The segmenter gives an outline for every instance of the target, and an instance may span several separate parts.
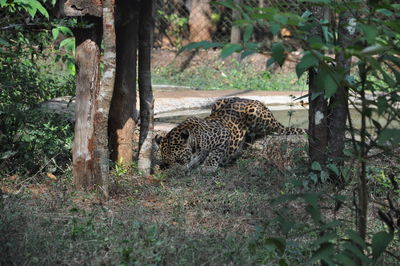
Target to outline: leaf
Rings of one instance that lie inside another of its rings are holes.
[[[49,15],[47,11],[42,5],[41,3],[35,0],[33,0],[33,5],[34,3],[37,9],[45,18],[49,19]]]
[[[68,62],[67,64],[67,68],[69,72],[71,75],[75,75],[76,74],[76,70],[75,63],[71,62]]]
[[[326,68],[320,68],[317,74],[316,81],[317,86],[324,90],[326,99],[327,98],[329,98],[335,94],[337,90],[338,84],[337,85],[337,80],[334,79],[336,73],[330,71]]]
[[[68,34],[72,36],[73,36],[73,33],[70,28],[63,26],[58,26],[57,28],[64,34]]]
[[[215,5],[219,5],[227,7],[231,9],[238,10],[238,7],[231,1],[227,1],[221,2],[213,1],[215,2],[211,2]]]
[[[322,260],[326,261],[330,261],[330,256],[334,253],[335,249],[334,250],[334,245],[330,243],[327,243],[319,248],[313,255],[310,260],[306,263],[306,265],[310,265],[313,264],[318,261]]]
[[[378,33],[378,29],[375,27],[371,25],[362,24],[358,24],[358,26],[363,33],[363,35],[367,42],[370,44],[374,43],[376,39],[376,37]]]
[[[59,29],[57,28],[53,28],[52,31],[53,40],[56,40],[59,34]]]
[[[291,194],[287,195],[284,195],[273,199],[271,203],[275,205],[276,204],[284,203],[290,201],[292,201],[297,199],[302,195],[298,194]]]
[[[378,9],[375,11],[389,17],[393,15],[393,12],[387,9],[383,8],[384,9]]]
[[[388,103],[385,97],[383,96],[379,96],[377,100],[378,112],[379,115],[381,115],[385,112],[388,107]]]
[[[244,59],[246,57],[255,53],[257,52],[253,50],[247,50],[243,51],[240,55],[240,60]]]
[[[277,63],[281,66],[282,66],[285,60],[285,56],[284,51],[285,51],[284,47],[282,43],[275,43],[273,44],[272,45],[272,49],[271,47],[272,52],[272,56]]]
[[[372,245],[371,243],[372,249],[372,253],[374,261],[376,261],[385,250],[389,244],[392,240],[393,239],[393,235],[388,233],[384,231],[382,231],[373,235],[372,240]]]
[[[266,245],[270,245],[274,247],[281,255],[283,254],[286,248],[286,243],[285,239],[281,238],[277,238],[271,237],[266,239],[265,242]]]
[[[28,5],[30,6],[26,8],[28,12],[33,18],[38,10],[42,15],[48,19],[49,17],[49,15],[47,11],[39,1],[35,0],[31,0],[27,1],[22,1],[24,2]]]
[[[382,145],[389,141],[390,142],[395,145],[399,143],[400,143],[400,129],[393,129],[387,128],[383,130],[382,130],[379,135],[378,138],[378,143]]]
[[[272,34],[275,35],[280,31],[281,27],[279,24],[275,23],[271,23],[270,29]]]
[[[359,248],[359,247],[354,244],[350,242],[347,242],[343,244],[343,247],[348,251],[358,258],[362,260],[364,263],[368,264],[369,260]]]
[[[320,50],[322,47],[323,49],[324,43],[321,37],[317,36],[313,36],[311,37],[306,41],[311,45],[309,46],[313,49]]]
[[[340,175],[340,171],[336,164],[332,163],[327,165],[328,169],[329,169],[334,172],[336,176],[339,176]]]
[[[304,193],[302,196],[306,202],[316,208],[317,208],[318,204],[318,201],[320,194],[315,192],[306,192],[308,193]]]
[[[246,26],[243,34],[243,40],[245,43],[249,41],[251,36],[253,32],[253,25],[250,24]]]
[[[330,2],[330,0],[300,0],[300,2],[305,2],[314,3],[318,3],[329,4]]]
[[[313,92],[311,96],[311,101],[315,100],[318,96],[323,95],[323,92]]]
[[[372,45],[365,48],[361,51],[362,54],[369,55],[373,55],[381,53],[389,49],[387,46],[379,45],[379,44],[377,45]]]
[[[365,242],[356,231],[352,230],[348,230],[347,229],[346,234],[349,238],[351,240],[365,250],[366,248],[367,250],[367,246]]]
[[[308,52],[307,51],[303,57],[302,57],[300,61],[296,66],[296,73],[298,78],[300,78],[303,73],[311,67],[316,66],[319,64],[319,60],[315,56]]]
[[[319,224],[321,221],[321,213],[319,208],[315,208],[315,207],[311,205],[307,205],[306,207],[306,211],[311,215],[311,217],[316,224]]]
[[[355,266],[357,265],[355,261],[351,258],[345,254],[341,253],[341,254],[336,255],[336,258],[338,262],[341,262],[341,265],[351,266]]]
[[[313,163],[312,161],[311,169],[315,171],[321,171],[322,169],[320,163],[316,161],[314,161]]]
[[[278,263],[279,266],[289,266],[289,265],[284,258],[281,258]]]
[[[0,45],[3,46],[10,46],[10,44],[7,40],[0,37]]]
[[[337,233],[335,232],[328,232],[330,233],[326,233],[322,236],[318,237],[316,241],[312,244],[316,246],[316,247],[321,245],[323,243],[329,243],[329,241],[330,241],[337,238]]]
[[[5,160],[15,155],[16,154],[18,153],[15,151],[6,151],[2,153],[1,154],[0,160],[1,158],[1,160]]]
[[[327,26],[322,26],[323,35],[325,40],[325,42],[329,43],[327,42],[329,42],[329,37],[333,36],[332,35],[329,31],[329,27]]]
[[[311,14],[312,16],[312,12],[308,10],[306,10],[301,16],[301,18],[306,18],[310,17]]]
[[[288,17],[284,15],[280,14],[282,13],[276,13],[278,14],[274,14],[273,18],[278,24],[282,25],[286,25],[288,21]]]
[[[274,58],[273,59],[272,57],[268,59],[267,62],[267,67],[269,67],[276,62]]]
[[[234,53],[239,51],[242,50],[242,45],[240,44],[231,43],[226,45],[225,45],[221,52],[221,58],[225,58],[233,54]]]

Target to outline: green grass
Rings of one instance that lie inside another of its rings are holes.
[[[0,186],[6,194],[0,202],[0,265],[235,265],[275,265],[285,262],[289,265],[302,265],[318,247],[311,244],[319,237],[314,224],[305,210],[305,204],[300,201],[272,204],[271,200],[279,196],[301,192],[292,182],[304,182],[307,171],[304,156],[270,157],[270,149],[260,150],[254,147],[249,149],[232,167],[219,169],[216,173],[207,173],[197,170],[187,175],[175,169],[160,173],[149,179],[139,177],[135,172],[119,175],[113,186],[113,194],[109,201],[103,202],[99,194],[76,192],[71,189],[71,179],[69,175],[37,184],[21,183],[21,179],[2,178]],[[328,201],[320,202],[324,218],[332,217],[334,204]],[[370,226],[375,231],[385,230],[374,212],[370,212]],[[335,215],[338,219],[351,221],[354,217],[343,207]],[[310,189],[333,195],[332,188],[328,186]],[[272,245],[270,240],[285,241],[285,248],[281,250]],[[387,256],[381,262],[386,265],[393,265],[394,260]],[[293,160],[291,168],[278,166],[289,159]],[[291,227],[288,233],[282,233],[283,220]],[[392,252],[397,252],[398,239],[390,245]],[[351,186],[346,193],[352,195]],[[350,222],[346,225],[350,227],[354,225]],[[286,154],[281,148],[275,148]]]
[[[255,167],[258,162],[250,155],[239,160],[234,167],[222,169],[213,174],[196,171],[187,176],[176,170],[172,170],[145,183],[136,177],[128,175],[119,179],[114,191],[117,192],[109,202],[103,202],[94,194],[79,193],[67,190],[70,181],[61,179],[45,185],[29,185],[23,192],[15,194],[9,193],[2,203],[0,234],[0,264],[9,265],[148,265],[152,264],[157,265],[222,265],[226,264],[245,265],[267,263],[276,264],[283,256],[272,247],[263,245],[263,240],[270,236],[278,235],[277,226],[271,219],[274,215],[274,207],[268,203],[274,197],[287,190],[284,184],[292,174],[288,172],[284,174],[266,165]],[[299,247],[286,250],[285,257],[294,262],[303,260],[307,254],[300,257],[296,253]]]
[[[243,65],[237,62],[229,64],[222,64],[219,60],[210,65],[206,64],[197,66],[190,66],[182,71],[173,63],[167,66],[160,66],[153,69],[152,74],[153,84],[160,84],[188,86],[206,90],[238,89],[245,90],[289,91],[302,91],[307,89],[306,74],[299,80],[294,72],[284,73],[272,73],[266,70],[262,71],[257,70],[249,64]]]

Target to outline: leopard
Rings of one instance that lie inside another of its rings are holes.
[[[219,99],[213,104],[210,115],[204,118],[190,117],[174,128],[165,136],[156,135],[155,141],[159,148],[161,156],[160,168],[164,169],[168,168],[172,165],[181,165],[187,170],[194,169],[200,165],[207,170],[214,170],[221,166],[225,166],[233,164],[242,153],[247,143],[253,141],[258,138],[274,133],[281,135],[302,134],[306,133],[306,129],[286,127],[276,120],[270,110],[261,101],[237,97]]]
[[[159,165],[161,169],[166,169],[174,165],[178,165],[183,166],[185,170],[191,170],[202,164],[202,168],[210,171],[214,171],[220,166],[225,166],[231,164],[240,156],[242,149],[246,132],[243,121],[234,123],[232,120],[227,120],[222,117],[209,117],[203,118],[193,117],[189,117],[177,126],[172,129],[166,136],[156,135],[155,141],[160,151],[161,157],[161,162]]]
[[[241,120],[245,122],[247,128],[246,139],[249,142],[253,142],[262,137],[269,135],[303,135],[309,133],[306,129],[294,127],[286,127],[276,119],[270,109],[260,101],[251,99],[236,97],[226,98],[219,99],[212,104],[211,117],[217,116],[236,117],[238,116],[242,118]]]

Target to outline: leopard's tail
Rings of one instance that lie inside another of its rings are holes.
[[[303,128],[287,127],[286,127],[279,123],[279,125],[276,129],[275,132],[279,135],[303,135],[308,134],[308,130]]]

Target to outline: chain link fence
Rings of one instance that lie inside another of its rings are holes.
[[[201,0],[156,0],[155,11],[155,48],[174,49],[178,49],[184,45],[192,41],[198,41],[206,39],[218,42],[226,43],[231,41],[232,29],[235,13],[230,9],[224,6],[212,4],[219,1]],[[262,8],[271,7],[278,8],[285,11],[296,13],[302,12],[302,8],[299,2],[295,0],[284,1],[276,0],[234,0],[244,5]],[[253,32],[252,41],[262,43],[267,50],[274,38],[268,23],[258,23],[255,27]]]
[[[234,36],[233,25],[237,15],[231,9],[221,5],[212,4],[219,1],[203,0],[156,0],[155,11],[155,23],[154,46],[152,57],[152,74],[153,84],[173,86],[184,86],[201,89],[238,89],[277,90],[305,90],[305,80],[299,83],[293,71],[296,59],[287,60],[282,68],[275,66],[266,69],[266,63],[269,58],[268,52],[273,42],[283,39],[287,46],[289,42],[293,42],[292,38],[285,38],[285,33],[281,31],[279,36],[273,35],[267,22],[261,22],[254,26],[254,30],[250,41],[261,44],[260,53],[254,54],[242,60],[234,56],[220,61],[220,51],[211,49],[176,55],[179,48],[191,42],[196,42],[204,40],[209,40],[214,42],[229,43]],[[271,7],[280,9],[286,12],[300,13],[305,12],[297,0],[282,1],[278,0],[233,0],[251,7],[266,8]],[[295,50],[300,47],[295,43],[290,44]]]

